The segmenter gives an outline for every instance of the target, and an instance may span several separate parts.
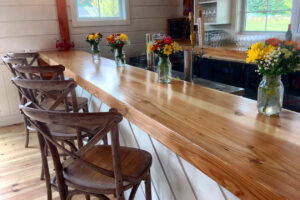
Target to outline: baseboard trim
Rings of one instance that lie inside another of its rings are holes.
[[[24,119],[22,115],[18,114],[14,115],[13,115],[2,117],[0,117],[0,127],[7,126],[14,124],[18,124],[24,122]]]

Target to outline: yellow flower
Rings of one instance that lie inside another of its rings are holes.
[[[91,33],[88,37],[89,42],[90,41],[94,40],[94,35],[92,34]]]
[[[174,52],[178,52],[180,49],[180,47],[178,43],[177,42],[173,42],[172,47],[173,45]]]
[[[97,40],[99,37],[99,33],[97,33],[94,35],[94,39]]]
[[[172,50],[172,46],[167,44],[167,45],[164,46],[164,54],[168,56],[172,54],[173,48]]]
[[[153,52],[152,51],[153,44],[151,43],[149,43],[147,48],[147,52],[149,53]]]
[[[128,36],[127,35],[122,33],[121,35],[120,33],[120,40],[123,41],[127,41],[128,40]]]
[[[247,58],[246,62],[248,63],[255,62],[257,60],[261,59],[262,57],[262,52],[263,42],[260,42],[253,44],[251,47],[247,52]]]
[[[271,45],[266,45],[262,50],[263,52],[263,56],[265,56],[269,54],[275,50],[275,47]]]

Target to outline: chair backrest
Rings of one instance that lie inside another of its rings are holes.
[[[64,77],[64,73],[65,67],[61,65],[45,66],[29,66],[17,65],[13,65],[13,69],[17,75],[18,76],[24,79],[37,80],[65,80]],[[51,74],[51,79],[49,79],[49,76],[47,76],[49,74]],[[46,76],[45,78],[45,74],[46,74]]]
[[[119,136],[118,125],[122,120],[122,115],[118,113],[116,109],[112,109],[108,112],[104,113],[65,113],[49,111],[45,111],[24,106],[20,106],[21,111],[23,112],[36,127],[39,135],[41,135],[45,138],[53,159],[61,199],[65,199],[66,192],[65,189],[65,182],[63,176],[63,169],[71,164],[75,160],[95,171],[104,175],[115,179],[116,186],[123,186],[123,180],[133,181],[131,180],[133,179],[122,174],[121,167],[121,163],[119,149],[120,148],[119,141]],[[91,129],[91,127],[101,127],[89,142],[75,153],[70,151],[63,146],[57,143],[52,137],[49,130],[49,124],[56,124],[79,129]],[[105,137],[110,132],[112,144],[111,146],[112,152],[113,170],[99,167],[91,162],[85,161],[82,157],[85,153],[95,146],[99,141]],[[61,163],[58,152],[58,149],[71,157],[63,163]],[[124,191],[116,191],[122,193]]]
[[[2,59],[3,62],[8,68],[13,75],[14,76],[16,76],[16,72],[14,71],[13,66],[14,64],[19,65],[28,65],[27,60],[24,58],[12,58],[8,56],[3,56]]]
[[[27,100],[22,102],[31,102],[35,108],[46,110],[57,110],[58,106],[63,105],[64,103],[65,107],[64,111],[69,112],[69,111],[78,112],[78,107],[75,89],[77,84],[73,79],[67,80],[29,80],[23,79],[19,77],[15,77],[11,79],[18,89],[20,94],[21,94],[23,99]],[[46,100],[50,103],[44,106],[44,104]],[[67,101],[69,96],[71,97],[71,102]]]
[[[16,53],[10,52],[6,54],[8,55],[8,56],[12,58],[21,58],[26,59],[27,63],[27,65],[32,66],[34,65],[39,66],[40,64],[39,57],[39,53],[35,52],[21,53]]]

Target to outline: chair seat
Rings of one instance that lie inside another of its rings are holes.
[[[84,188],[90,192],[96,194],[103,194],[114,193],[116,188],[114,179],[107,176],[103,175],[96,171],[88,167],[80,162],[75,160],[68,166],[64,170],[64,177],[68,184],[72,187],[79,190]],[[151,154],[145,151],[137,149],[126,147],[120,147],[120,157],[123,175],[138,179],[142,177],[149,169],[151,165],[152,161]],[[82,157],[83,160],[90,162],[97,166],[108,170],[113,171],[112,154],[111,146],[103,145],[97,145],[84,154]],[[135,184],[125,181],[123,181],[124,190],[127,190]]]
[[[55,101],[54,99],[48,98],[44,100],[40,103],[40,106],[47,110],[52,105]],[[88,99],[84,97],[77,97],[77,104],[79,109],[84,108],[88,103]],[[62,103],[58,105],[55,110],[59,110],[57,111],[63,110],[64,112],[65,108],[65,105]],[[72,102],[72,98],[68,97],[67,99],[71,106],[72,105],[71,102]]]

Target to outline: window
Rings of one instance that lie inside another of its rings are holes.
[[[277,32],[284,32],[288,30],[288,26],[291,22],[291,17],[293,4],[293,0],[245,0],[245,8],[244,31],[261,31],[266,32],[270,31]]]
[[[129,10],[129,0],[72,0],[72,22],[74,26],[89,26],[110,25],[122,25],[130,23]]]

